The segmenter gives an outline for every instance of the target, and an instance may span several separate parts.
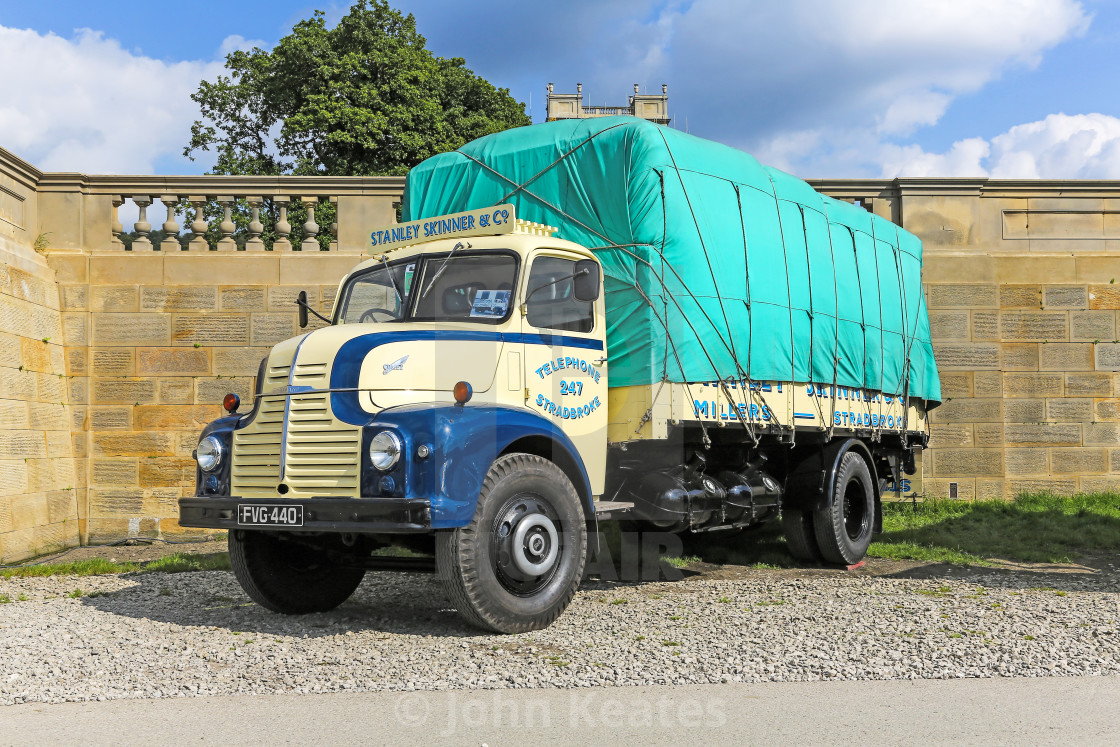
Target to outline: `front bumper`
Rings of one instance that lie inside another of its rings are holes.
[[[378,534],[421,533],[431,531],[430,500],[424,499],[376,498],[349,499],[329,498],[297,499],[243,499],[235,497],[196,497],[179,499],[180,518],[178,523],[183,527],[233,530],[238,529],[252,529],[257,530]],[[283,527],[243,527],[237,523],[238,505],[274,506],[278,504],[303,505],[304,525],[288,530]]]

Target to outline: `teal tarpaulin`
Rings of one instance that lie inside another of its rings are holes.
[[[822,195],[797,178],[760,164],[747,153],[630,116],[552,122],[519,128],[477,139],[458,150],[429,158],[409,172],[403,209],[407,221],[512,202],[519,218],[558,227],[559,236],[593,249],[604,266],[611,385],[617,386],[716,380],[788,381],[857,387],[901,395],[908,379],[908,395],[937,404],[940,390],[921,284],[922,248],[919,238],[866,210]]]

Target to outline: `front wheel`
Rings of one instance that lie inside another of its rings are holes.
[[[867,462],[856,451],[848,451],[843,456],[836,474],[829,503],[826,508],[814,512],[813,525],[820,553],[826,561],[839,564],[854,564],[863,559],[870,544],[874,527],[875,505],[875,482]]]
[[[494,461],[485,477],[473,519],[467,527],[439,532],[436,542],[437,569],[448,595],[464,620],[480,628],[505,633],[516,633],[545,628],[565,610],[575,593],[586,561],[587,529],[579,498],[568,477],[554,464],[541,457],[527,454],[508,454]]]
[[[274,534],[257,531],[236,530],[229,533],[228,542],[232,569],[239,583],[253,601],[271,611],[287,614],[302,614],[332,610],[350,597],[362,580],[364,573],[362,569],[343,567],[331,561],[326,551],[294,541],[288,541]]]

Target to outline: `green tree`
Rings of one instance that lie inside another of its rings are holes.
[[[466,67],[463,58],[438,58],[428,50],[411,14],[403,15],[383,0],[359,0],[334,28],[327,28],[322,11],[301,22],[271,50],[236,51],[227,56],[227,74],[212,82],[203,81],[193,98],[200,106],[203,119],[195,122],[184,154],[193,159],[199,151],[214,151],[217,160],[211,174],[401,175],[429,156],[454,149],[477,137],[530,123],[523,104],[512,99],[507,88],[496,88]]]

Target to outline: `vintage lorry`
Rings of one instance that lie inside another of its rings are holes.
[[[376,551],[394,541],[428,548],[453,605],[471,624],[513,633],[547,626],[569,605],[598,539],[599,522],[622,518],[641,531],[686,532],[735,531],[780,518],[791,553],[806,560],[846,565],[860,561],[881,521],[882,488],[914,470],[915,455],[928,441],[926,414],[941,398],[921,286],[921,242],[867,210],[822,196],[798,179],[761,165],[744,153],[632,117],[551,122],[493,135],[419,164],[408,176],[402,222],[371,231],[371,256],[341,280],[332,313],[314,330],[275,346],[260,366],[251,410],[239,415],[235,396],[226,397],[229,414],[205,427],[198,444],[197,495],[180,500],[182,526],[228,529],[233,569],[249,596],[272,611],[298,613],[332,609],[350,596],[367,570],[389,562]]]

